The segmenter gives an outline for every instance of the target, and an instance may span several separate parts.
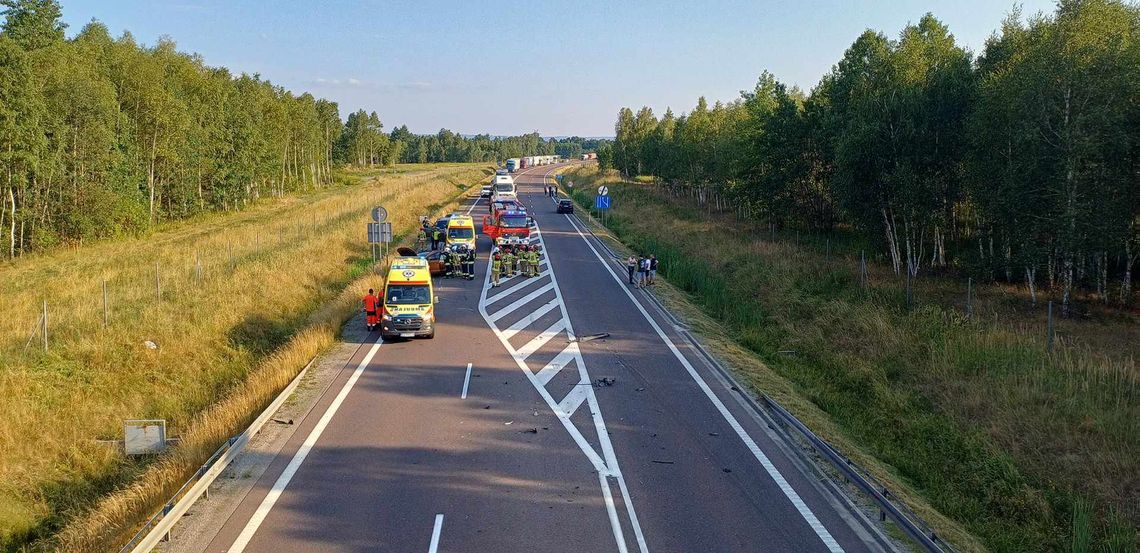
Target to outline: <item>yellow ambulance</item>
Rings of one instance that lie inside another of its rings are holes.
[[[476,236],[473,218],[468,215],[453,215],[448,222],[446,237],[446,243],[448,246],[459,245],[463,245],[473,250],[476,248]]]
[[[397,257],[393,261],[388,273],[382,300],[381,331],[382,338],[413,338],[417,337],[434,338],[436,321],[434,311],[435,298],[428,262],[425,258],[418,257]]]

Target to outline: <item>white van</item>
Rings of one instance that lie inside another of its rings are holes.
[[[517,199],[517,190],[513,178],[508,175],[495,175],[492,185],[492,200],[513,199]]]

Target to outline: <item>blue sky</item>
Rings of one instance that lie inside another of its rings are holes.
[[[125,0],[60,0],[72,34],[93,18],[103,21],[115,36],[128,29],[140,43],[151,45],[163,34],[172,37],[182,50],[200,53],[208,64],[258,74],[295,92],[305,91],[340,103],[342,113],[361,108],[378,111],[387,128],[406,123],[413,132],[435,132],[443,126],[462,133],[518,134],[537,130],[544,135],[609,136],[619,107],[650,105],[658,115],[669,105],[678,113],[689,110],[701,94],[711,101],[733,99],[766,69],[785,81],[809,90],[865,28],[880,30],[895,38],[903,26],[930,11],[948,25],[959,41],[977,53],[1015,3],[998,0],[825,0],[786,2],[773,0],[737,1],[625,1],[529,2],[504,0],[387,2],[383,1]],[[1024,14],[1053,11],[1053,0],[1022,0]]]

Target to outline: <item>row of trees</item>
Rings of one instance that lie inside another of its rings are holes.
[[[347,163],[370,166],[400,163],[460,162],[497,162],[514,157],[558,154],[567,157],[576,157],[597,147],[599,140],[574,137],[555,139],[544,139],[537,133],[506,137],[493,137],[486,134],[464,136],[443,128],[435,135],[417,135],[409,131],[406,125],[395,128],[388,134],[383,133],[383,126],[376,113],[360,111],[349,115],[344,131],[335,153],[337,159]]]
[[[58,244],[145,230],[155,223],[188,217],[204,211],[239,209],[263,197],[330,184],[334,166],[345,164],[365,166],[428,162],[492,162],[518,156],[561,153],[577,155],[597,142],[578,138],[547,140],[534,133],[516,137],[462,136],[445,129],[434,135],[414,135],[404,125],[387,134],[376,112],[355,111],[342,124],[337,104],[305,94],[296,95],[255,75],[234,76],[223,68],[207,67],[200,57],[178,52],[173,41],[161,40],[153,47],[139,46],[128,32],[114,40],[104,25],[94,21],[68,40],[57,0],[0,0],[5,18],[0,37],[0,227],[7,258]]]
[[[0,175],[4,208],[0,218],[9,257],[67,240],[79,240],[143,228],[159,221],[184,217],[206,210],[238,208],[264,195],[277,195],[294,188],[319,186],[330,181],[332,148],[343,128],[335,104],[306,95],[296,96],[255,76],[234,76],[224,69],[208,68],[199,57],[178,52],[167,39],[150,48],[138,45],[129,33],[112,40],[105,26],[95,21],[67,40],[55,0],[3,0],[5,22],[0,37]]]
[[[826,231],[842,223],[877,238],[896,273],[957,265],[977,273],[1024,281],[1035,300],[1040,281],[1058,290],[1067,310],[1075,284],[1084,284],[1108,301],[1111,280],[1120,279],[1115,295],[1123,304],[1132,298],[1133,269],[1140,255],[1140,7],[1115,0],[1062,0],[1054,14],[1023,18],[1015,11],[989,41],[977,59],[956,43],[946,26],[929,14],[903,30],[897,41],[867,30],[808,95],[764,72],[755,88],[731,103],[709,106],[702,97],[692,111],[679,117],[668,111],[659,120],[649,108],[620,110],[613,147],[600,150],[600,159],[626,174],[655,174],[672,187],[693,190],[703,201],[724,202],[778,224]]]

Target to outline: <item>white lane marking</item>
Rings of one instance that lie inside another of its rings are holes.
[[[577,343],[571,343],[550,362],[537,373],[535,375],[536,379],[545,386],[564,367],[580,355]]]
[[[518,355],[524,360],[538,350],[555,336],[566,329],[566,323],[565,319],[560,319],[526,344],[516,350]]]
[[[473,202],[471,206],[467,209],[466,214],[470,216],[470,214],[476,205],[477,206],[482,197],[481,196],[478,198],[476,198],[475,202]]]
[[[495,312],[491,317],[492,321],[497,321],[503,317],[544,294],[551,291],[552,288],[556,290],[554,282],[552,281],[527,295],[522,297],[503,308]]]
[[[589,396],[589,382],[579,382],[565,397],[559,404],[559,409],[564,413],[569,416],[573,414]]]
[[[509,339],[519,332],[545,315],[557,306],[557,302],[552,300],[527,316],[521,319],[502,331],[505,337]]]
[[[502,291],[494,296],[487,299],[487,305],[491,305],[519,291],[524,290],[540,281],[545,274],[543,274],[538,277],[532,277],[522,284],[520,284],[510,289]]]
[[[438,549],[441,533],[444,514],[436,514],[434,522],[433,530],[429,547],[429,553],[436,553]]]
[[[598,454],[566,414],[559,407],[560,402],[554,400],[545,386],[531,370],[499,329],[496,322],[501,316],[499,311],[493,316],[488,314],[485,304],[490,287],[490,274],[485,275],[484,289],[479,304],[480,312],[500,341],[579,447],[599,475],[599,480],[614,536],[620,552],[624,553],[628,551],[622,527],[607,479],[614,478],[621,482],[623,478],[592,387],[587,389],[587,399],[591,407],[591,413],[602,455]],[[552,260],[545,258],[550,271],[556,303],[566,324],[566,334],[570,342],[575,341],[575,334],[561,294]],[[626,499],[625,506],[641,553],[648,553],[648,548],[637,519],[632,500]],[[580,351],[574,348],[574,359],[578,365],[581,380],[590,382]],[[543,252],[547,251],[536,221],[534,225],[537,235],[537,240]],[[543,177],[549,176],[549,170]]]
[[[468,394],[469,385],[472,372],[473,363],[468,363],[466,369],[466,373],[461,395],[461,399],[465,399]]]
[[[299,468],[359,378],[363,371],[373,358],[383,342],[376,342],[352,374],[305,440],[285,469],[272,486],[270,490],[228,551],[232,553],[242,553]]]
[[[705,394],[754,456],[809,525],[832,553],[845,552],[797,493],[724,404],[656,322],[635,298],[621,278],[617,275],[609,264],[593,246],[575,221],[567,215],[567,219],[574,228],[576,232],[639,311]]]
[[[616,506],[614,502],[607,477],[599,472],[599,481],[601,486],[603,497],[607,510],[615,540],[618,546],[619,553],[628,553],[628,550],[621,524],[618,518]],[[647,549],[643,543],[639,543],[642,553],[647,553]],[[640,534],[640,529],[635,527],[635,530]],[[635,516],[630,518],[635,521]]]

